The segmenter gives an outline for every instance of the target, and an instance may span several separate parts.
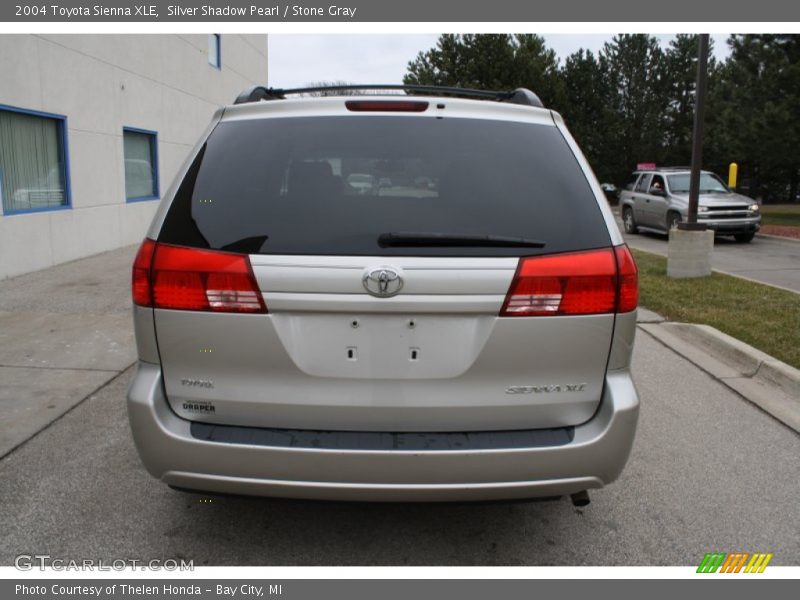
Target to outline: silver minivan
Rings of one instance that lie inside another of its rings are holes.
[[[414,95],[389,95],[371,86],[369,95],[286,98],[288,91],[254,88],[218,111],[161,204],[133,266],[133,310],[139,362],[127,399],[133,437],[144,465],[153,476],[176,489],[299,498],[393,501],[489,500],[571,495],[576,503],[588,502],[586,491],[615,481],[627,461],[636,429],[639,402],[630,372],[638,292],[636,266],[590,167],[559,116],[526,90],[502,93],[403,87]],[[353,185],[367,175],[381,185]]]

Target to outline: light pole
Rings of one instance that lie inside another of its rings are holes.
[[[709,34],[699,34],[698,58],[693,135],[690,182],[688,217],[686,222],[679,223],[679,228],[686,230],[706,230],[705,225],[697,224],[700,173],[702,168],[702,158],[704,127],[705,101],[707,93],[707,69],[709,45]]]
[[[698,39],[698,60],[696,81],[694,121],[691,166],[688,214],[686,221],[679,222],[677,227],[670,230],[669,235],[667,273],[669,277],[682,278],[703,277],[711,274],[711,258],[714,241],[714,232],[707,229],[705,225],[697,222],[700,177],[702,166],[702,155],[705,101],[707,92],[707,71],[709,44],[709,34],[699,34]]]

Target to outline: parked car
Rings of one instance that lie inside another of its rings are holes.
[[[140,457],[151,475],[178,489],[302,498],[386,501],[485,500],[570,495],[578,505],[588,502],[587,490],[614,482],[627,461],[636,429],[639,402],[630,373],[638,291],[636,266],[589,165],[558,114],[544,108],[530,91],[501,92],[489,100],[440,95],[430,87],[412,96],[379,95],[290,99],[257,87],[218,112],[162,202],[134,263],[132,288],[139,366],[127,395],[130,424]],[[391,164],[394,178],[425,182],[425,192],[398,185],[380,199],[350,192],[332,165],[357,164],[360,170]]]
[[[370,174],[357,173],[349,174],[346,179],[347,183],[359,194],[363,195],[368,194],[374,194],[377,188],[376,183],[376,177]]]
[[[624,226],[626,233],[636,233],[641,229],[665,232],[688,218],[688,207],[690,171],[684,168],[661,168],[652,170],[635,171],[627,186],[619,193]],[[700,179],[697,220],[720,235],[732,235],[737,242],[749,243],[760,228],[761,219],[759,204],[752,199],[734,192],[714,173],[702,170]]]
[[[608,183],[602,183],[601,187],[608,201],[613,205],[617,204],[618,200],[619,190],[614,184]]]

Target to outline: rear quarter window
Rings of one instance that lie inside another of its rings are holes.
[[[624,189],[632,192],[640,175],[639,173],[634,173],[624,186]]]
[[[608,246],[611,239],[591,188],[560,131],[554,126],[474,119],[383,116],[356,116],[273,118],[222,122],[214,129],[182,182],[166,216],[159,238],[160,242],[256,254],[512,256],[560,252]],[[390,232],[427,232],[518,237],[543,240],[545,248],[443,247],[379,247],[378,236]]]

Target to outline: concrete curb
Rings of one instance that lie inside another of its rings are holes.
[[[788,237],[789,236],[781,236],[772,234],[758,233],[755,235],[758,237],[762,237],[777,240],[790,241],[796,243],[800,243],[800,239]]]
[[[662,316],[655,312],[643,307],[639,306],[637,309],[637,323],[660,323],[665,321],[666,319]]]
[[[670,348],[791,428],[800,433],[800,370],[795,368],[712,327],[705,325],[665,322],[640,322],[639,327]]]

